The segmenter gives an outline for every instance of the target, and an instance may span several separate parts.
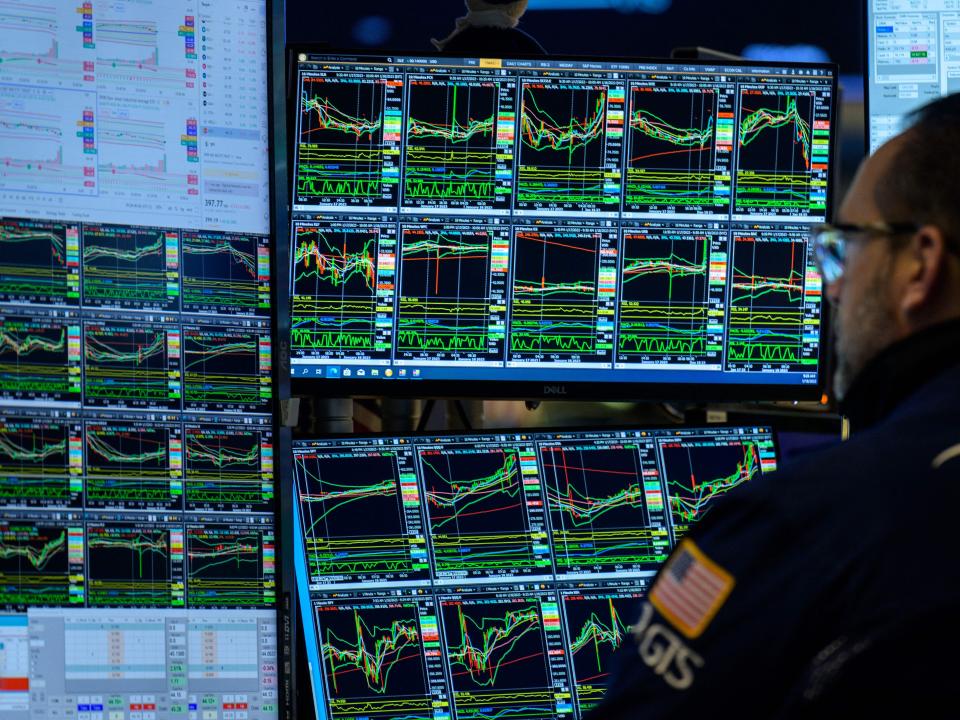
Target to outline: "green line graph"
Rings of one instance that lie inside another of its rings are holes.
[[[535,637],[539,646],[539,631],[541,626],[540,611],[535,603],[514,609],[506,609],[502,615],[481,615],[477,617],[464,613],[463,605],[457,604],[456,609],[456,632],[459,637],[455,642],[450,637],[449,658],[454,670],[461,668],[475,685],[486,688],[496,687],[502,670],[514,657],[518,645],[531,636]],[[483,606],[479,606],[479,614],[484,612]]]

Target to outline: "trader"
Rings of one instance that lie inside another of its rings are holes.
[[[676,549],[654,582],[620,650],[607,695],[591,717],[597,720],[673,717],[784,717],[955,716],[958,711],[955,669],[960,637],[960,547],[952,517],[960,508],[960,97],[960,93],[931,103],[913,114],[911,126],[864,161],[839,211],[840,224],[818,228],[811,236],[834,314],[837,360],[835,391],[851,421],[852,439],[730,493]]]

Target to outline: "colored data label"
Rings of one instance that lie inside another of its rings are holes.
[[[80,298],[79,224],[5,218],[0,220],[0,302],[78,306]]]
[[[384,360],[389,358],[392,346],[394,303],[394,279],[396,260],[396,226],[376,223],[295,221],[293,228],[293,253],[291,343],[294,354],[340,360]]]
[[[224,608],[273,607],[276,599],[275,562],[276,543],[273,530],[251,524],[247,526],[218,524],[211,522],[188,523],[186,527],[187,581],[187,602],[191,608],[214,607]]]
[[[83,281],[83,305],[124,309],[168,310],[175,311],[179,309],[179,231],[153,227],[84,224],[82,235]]]
[[[182,235],[182,308],[184,312],[232,315],[270,315],[270,273],[269,238],[264,236],[232,234],[183,230]]]
[[[28,607],[49,606],[66,607],[83,604],[83,530],[80,524],[72,524],[37,515],[29,515],[22,518],[0,520],[0,605],[15,607]]]
[[[6,507],[71,507],[81,504],[83,488],[82,439],[82,425],[78,422],[69,422],[38,417],[22,417],[0,416],[0,501]]]
[[[274,496],[274,450],[271,430],[241,425],[201,424],[185,423],[184,428],[184,482],[186,509],[190,511],[208,510],[242,512],[272,512]]]
[[[80,325],[77,318],[51,316],[5,315],[0,315],[0,400],[18,404],[41,401],[77,404],[81,396]]]
[[[203,410],[213,412],[246,411],[264,413],[270,412],[272,405],[271,376],[271,346],[269,329],[260,323],[236,326],[209,323],[183,326],[183,363],[184,369],[183,410]]]

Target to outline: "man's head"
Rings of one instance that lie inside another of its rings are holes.
[[[838,362],[834,382],[836,395],[842,399],[854,378],[875,355],[889,345],[927,327],[960,316],[960,93],[927,105],[913,114],[910,128],[881,147],[862,164],[838,214],[838,224],[882,229],[848,233],[843,277],[827,286],[827,295],[834,307],[834,328]]]

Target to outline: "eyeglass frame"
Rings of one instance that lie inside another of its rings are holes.
[[[810,239],[814,263],[825,283],[835,283],[843,277],[846,259],[845,245],[850,240],[849,236],[854,234],[878,237],[889,237],[916,232],[922,226],[913,222],[896,222],[876,221],[864,224],[844,223],[828,223],[816,225],[810,229]],[[839,253],[829,248],[841,247],[841,243],[845,249]],[[824,236],[829,234],[831,240],[823,240]]]

